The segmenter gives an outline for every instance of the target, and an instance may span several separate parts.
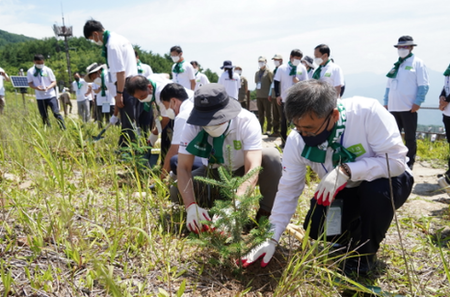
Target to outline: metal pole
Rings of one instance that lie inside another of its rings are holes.
[[[68,73],[69,85],[72,80],[71,75],[70,57],[69,53],[68,40],[67,36],[64,36],[65,44],[66,57],[67,63]]]

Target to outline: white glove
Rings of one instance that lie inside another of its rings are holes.
[[[217,227],[218,232],[229,233],[229,231],[230,231],[228,226],[220,226],[222,225],[216,226],[216,222],[221,219],[224,218],[220,215],[215,214],[213,217],[212,221],[215,228]],[[227,217],[230,217],[233,211],[232,208],[227,208],[223,210],[223,211]],[[231,222],[231,226],[234,227],[235,225],[235,220],[232,220]]]
[[[110,123],[113,125],[117,123],[119,119],[119,118],[114,115],[113,114],[110,118]]]
[[[210,219],[208,212],[204,209],[200,207],[194,202],[186,209],[187,213],[187,220],[186,222],[188,230],[189,230],[198,234],[199,232],[206,231],[208,230],[208,226],[204,226],[199,222],[206,220],[211,221],[211,217]]]
[[[148,138],[148,143],[152,146],[154,146],[156,142],[158,139],[158,134],[156,134],[156,135],[151,132],[150,131],[150,136]]]
[[[346,185],[349,178],[347,175],[340,171],[340,166],[338,166],[323,177],[317,188],[314,196],[317,201],[317,204],[321,205],[326,206],[330,205],[334,200],[338,192],[342,190]]]
[[[266,267],[272,258],[278,243],[273,239],[267,239],[267,240],[254,248],[247,254],[241,259],[244,268],[248,267],[250,265],[256,261],[260,258],[263,257],[262,261],[261,262],[261,267]]]

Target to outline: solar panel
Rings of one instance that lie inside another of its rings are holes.
[[[13,87],[18,88],[27,88],[29,87],[27,77],[25,76],[10,76],[11,81],[13,85]]]

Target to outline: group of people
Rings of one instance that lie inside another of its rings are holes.
[[[181,47],[175,46],[169,50],[173,61],[171,81],[165,74],[153,74],[137,57],[131,44],[126,38],[104,28],[100,22],[91,19],[84,25],[84,36],[101,47],[106,65],[94,63],[87,68],[83,81],[90,83],[98,98],[108,93],[111,99],[101,100],[98,106],[113,113],[109,123],[116,123],[120,114],[122,129],[119,145],[127,145],[136,138],[135,125],[146,131],[151,146],[159,138],[166,149],[162,159],[162,179],[172,171],[176,176],[177,184],[170,189],[170,200],[185,205],[187,213],[186,227],[193,232],[203,232],[202,221],[211,219],[207,210],[222,196],[192,177],[208,176],[219,180],[218,168],[223,165],[237,175],[242,176],[255,168],[263,167],[259,174],[249,179],[236,190],[237,198],[250,194],[258,184],[262,197],[255,219],[267,216],[271,224],[272,237],[256,247],[241,259],[245,267],[262,258],[261,266],[266,266],[274,254],[277,245],[296,208],[304,189],[308,166],[319,176],[320,181],[310,202],[310,208],[304,220],[304,229],[310,228],[309,236],[314,239],[323,239],[356,252],[358,256],[347,259],[343,268],[344,273],[369,274],[376,266],[376,254],[392,220],[395,210],[403,205],[410,194],[414,181],[412,172],[415,156],[415,140],[410,132],[417,124],[417,111],[424,99],[429,86],[425,65],[411,52],[416,45],[410,36],[402,36],[394,46],[398,49],[399,58],[390,72],[383,106],[377,100],[356,98],[340,99],[344,83],[342,71],[330,58],[330,48],[323,43],[314,49],[314,59],[295,49],[291,51],[288,62],[284,64],[282,55],[276,54],[272,59],[276,68],[272,72],[268,69],[266,57],[258,57],[259,69],[255,74],[259,119],[245,108],[249,89],[242,76],[242,68],[226,60],[223,65],[224,72],[217,83],[210,83],[200,71],[197,61],[186,63]],[[46,109],[49,105],[63,128],[64,121],[55,108],[54,76],[50,69],[44,66],[42,56],[36,55],[35,66],[28,70],[29,86],[35,89],[40,113],[46,123]],[[276,148],[262,148],[262,134],[265,124],[268,133],[277,134],[280,125],[283,144],[283,159]],[[450,123],[449,67],[445,73],[446,83],[440,98],[446,121]],[[80,96],[86,95],[79,78],[75,85],[80,91]],[[406,147],[400,133],[405,130]],[[287,136],[288,123],[294,126]]]

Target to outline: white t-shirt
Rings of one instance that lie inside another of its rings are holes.
[[[179,114],[175,117],[174,122],[174,124],[172,140],[171,144],[174,145],[179,145],[180,143],[182,134],[186,123],[192,110],[194,105],[193,100],[193,96],[189,98],[183,101],[183,102],[180,106]]]
[[[235,72],[233,72],[233,78],[231,79],[230,80],[229,75],[228,70],[222,73],[218,81],[218,83],[223,85],[225,88],[228,95],[233,98],[237,100],[238,100],[238,97],[239,89],[241,85],[240,80],[240,76]]]
[[[153,74],[153,71],[150,65],[142,63],[141,64],[141,68],[142,72],[140,74],[139,72],[139,68],[137,65],[138,69],[138,72],[139,74],[144,76],[147,77]]]
[[[78,84],[76,80],[74,82],[73,80],[72,87],[73,91],[75,91],[77,101],[81,101],[88,100],[89,98],[89,93],[88,96],[85,96],[85,95],[88,91],[88,86],[89,84],[82,78],[80,78]]]
[[[285,102],[287,95],[287,91],[290,87],[294,85],[293,78],[294,76],[289,75],[291,71],[292,67],[288,64],[284,64],[279,66],[274,78],[275,81],[279,81],[280,83],[280,95],[282,99],[282,102]],[[295,76],[300,80],[298,81],[304,81],[308,80],[308,76],[307,71],[303,64],[300,63],[297,67],[297,72]]]
[[[177,63],[173,64],[172,67],[172,76],[173,82],[177,83],[183,86],[188,89],[191,89],[191,80],[195,80],[195,71],[192,65],[185,60],[184,61],[181,65],[182,65],[183,72],[179,73],[174,73],[173,70],[175,66]]]
[[[394,79],[389,78],[387,84],[387,88],[389,88],[388,103],[388,110],[396,112],[409,111],[416,100],[417,90],[419,86],[428,86],[429,84],[428,75],[426,67],[422,60],[413,55],[400,65],[396,78]]]
[[[327,82],[334,87],[340,86],[344,86],[344,78],[343,73],[341,69],[338,65],[334,63],[330,60],[327,65],[321,68],[320,76],[320,80],[323,81]]]
[[[5,79],[6,78],[1,75],[0,76],[0,96],[5,96],[5,93],[4,82],[3,82]]]
[[[355,162],[347,163],[351,171],[351,178],[346,187],[356,187],[363,181],[371,181],[381,178],[388,178],[388,173],[385,154],[388,153],[390,161],[390,172],[393,177],[398,176],[407,171],[412,174],[408,168],[406,155],[408,150],[403,143],[394,118],[376,99],[372,99],[360,97],[355,97],[341,100],[344,106],[347,120],[342,138],[342,145],[357,156]],[[305,177],[308,165],[322,179],[325,174],[333,169],[332,160],[332,149],[328,147],[325,163],[315,163],[301,156],[305,144],[302,137],[296,130],[292,130],[287,139],[282,160],[283,170],[271,215],[270,222],[276,226],[274,239],[278,240],[296,210],[298,200],[303,191],[305,184]]]
[[[129,77],[138,74],[135,55],[134,50],[131,43],[125,38],[111,31],[107,45],[106,43],[109,72],[111,75],[111,79],[108,80],[114,83],[117,81],[117,73],[125,71],[125,77]]]
[[[224,166],[231,164],[232,170],[236,170],[244,165],[244,151],[257,150],[262,150],[261,135],[261,127],[258,120],[254,114],[243,108],[240,113],[235,118],[231,120],[230,125],[227,131],[223,147]],[[192,155],[185,149],[188,145],[198,134],[201,131],[202,127],[188,124],[186,124],[181,137],[179,150],[179,154],[183,154]],[[207,165],[207,159],[202,158],[203,165]],[[208,137],[208,141],[212,146],[212,137]],[[231,150],[229,155],[227,148],[229,146]],[[231,156],[231,160],[227,157]]]
[[[195,84],[195,89],[194,91],[198,90],[201,86],[205,85],[210,83],[210,82],[206,75],[200,72],[197,72],[195,76],[196,86]]]
[[[444,79],[444,85],[445,95],[448,96],[450,95],[450,76],[445,76]],[[450,117],[450,105],[449,103],[443,111],[443,114]]]
[[[110,105],[111,106],[115,106],[115,101],[114,97],[110,94],[109,89],[109,88],[111,84],[114,88],[115,86],[112,84],[105,83],[107,88],[105,91],[105,96],[102,96],[101,86],[98,85],[94,83],[92,84],[92,88],[94,91],[99,89],[101,90],[97,93],[96,94],[96,105],[98,106],[102,106],[104,102],[105,104],[107,101]]]
[[[41,86],[44,88],[49,86],[52,82],[56,81],[56,79],[52,70],[46,66],[43,67],[42,72],[42,77],[39,73],[37,76],[34,76],[35,72],[35,66],[34,66],[27,70],[27,79],[28,83],[32,82],[35,87]],[[54,89],[55,88],[52,88],[46,91],[41,91],[35,90],[36,98],[37,100],[48,99],[53,98],[51,97],[56,97],[56,93]]]

